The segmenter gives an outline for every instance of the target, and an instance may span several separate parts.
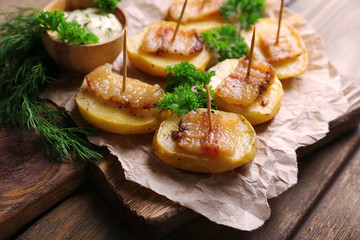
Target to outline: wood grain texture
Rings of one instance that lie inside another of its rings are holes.
[[[326,56],[332,61],[341,74],[359,83],[360,83],[360,71],[355,70],[360,63],[359,53],[360,31],[360,14],[357,13],[360,8],[360,1],[354,0],[297,0],[291,2],[288,7],[294,11],[301,14],[313,25],[315,29],[322,38],[324,42],[325,52]]]
[[[295,239],[360,239],[360,190],[359,186],[360,164],[360,153],[359,142],[357,151],[336,180],[332,185],[329,190],[312,213],[309,218],[305,223],[296,236]]]
[[[104,239],[108,240],[125,239],[137,239],[136,235],[123,223],[113,211],[113,210],[97,192],[93,191],[93,186],[88,184],[85,185],[75,192],[49,212],[45,214],[25,231],[16,238],[19,239],[35,239],[39,240],[58,239]]]
[[[114,208],[129,224],[132,229],[137,232],[141,232],[143,236],[162,237],[168,234],[198,216],[199,215],[185,207],[171,201],[165,197],[158,194],[149,189],[143,187],[136,183],[126,180],[120,162],[113,155],[107,155],[103,161],[90,164],[91,171],[90,172],[91,178],[98,189]]]
[[[8,132],[0,132],[0,235],[0,239],[7,237],[14,233],[30,221],[45,211],[85,182],[86,176],[85,163],[52,163],[46,157],[44,148],[39,137],[32,132],[23,140],[17,136],[17,131],[13,130]]]

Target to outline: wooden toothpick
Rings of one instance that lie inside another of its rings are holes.
[[[123,46],[123,86],[122,91],[125,92],[126,90],[126,86],[127,70],[127,39],[127,30],[125,25],[124,29],[124,33]]]
[[[253,34],[252,38],[250,51],[249,56],[249,60],[247,72],[246,78],[249,78],[251,69],[253,55],[255,40],[255,34],[256,28],[254,24]]]
[[[180,16],[177,23],[176,28],[174,32],[173,36],[171,40],[173,42],[175,40],[180,24],[183,17],[183,13],[184,14],[187,3],[187,0],[185,0],[184,3]]]
[[[202,4],[201,5],[200,10],[202,10],[205,4],[206,0],[202,0]]]
[[[210,132],[213,128],[212,123],[211,108],[211,98],[210,94],[209,87],[208,85],[205,86],[207,93],[207,101],[208,117],[209,120]]]
[[[277,44],[279,40],[280,31],[282,18],[283,7],[284,5],[284,0],[281,0],[281,5],[279,15],[278,26],[276,39],[275,44]]]

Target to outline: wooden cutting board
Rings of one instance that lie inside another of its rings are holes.
[[[50,162],[46,157],[45,151],[38,136],[32,132],[23,140],[18,135],[18,131],[14,129],[7,132],[0,131],[0,239],[10,236],[32,220],[64,198],[89,179],[95,184],[97,188],[120,215],[124,216],[125,220],[132,228],[149,236],[161,237],[170,233],[200,215],[158,194],[135,183],[126,180],[120,163],[114,156],[107,154],[101,162],[56,163]],[[360,121],[360,105],[350,109],[347,113],[330,123],[330,132],[324,139],[311,146],[298,149],[298,156],[304,156],[347,131],[356,127]]]

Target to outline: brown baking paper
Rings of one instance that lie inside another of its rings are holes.
[[[328,130],[328,123],[339,116],[347,110],[348,104],[340,91],[341,79],[324,54],[322,42],[311,26],[300,16],[284,9],[284,22],[292,23],[302,36],[309,52],[309,67],[306,73],[283,82],[285,94],[280,111],[273,120],[255,128],[258,142],[258,152],[253,162],[229,172],[214,175],[194,174],[188,173],[174,169],[164,164],[153,155],[151,146],[153,134],[126,136],[118,135],[104,132],[95,136],[90,136],[90,141],[101,146],[107,146],[111,153],[117,156],[122,165],[127,179],[138,183],[205,216],[214,222],[243,230],[252,230],[261,226],[270,215],[270,210],[267,199],[275,197],[296,184],[298,170],[295,150],[299,147],[312,144],[324,137]],[[145,0],[139,1],[123,0],[120,5],[128,17],[128,32],[130,38],[148,24],[161,19],[165,16],[170,0]],[[51,99],[57,104],[72,112],[74,118],[78,124],[83,124],[77,110],[74,99],[82,81],[69,81],[68,76],[56,81],[44,92],[43,97]],[[138,71],[129,63],[129,76],[153,83],[156,79]],[[268,1],[266,15],[277,19],[279,3],[275,1]],[[116,70],[121,71],[121,56],[113,65]],[[162,79],[160,82],[163,86],[167,83]]]

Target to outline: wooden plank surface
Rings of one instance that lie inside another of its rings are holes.
[[[118,217],[98,192],[94,191],[92,186],[87,184],[71,195],[52,210],[45,214],[29,228],[17,237],[17,239],[74,239],[104,239],[108,240],[117,239],[134,239],[135,235]]]
[[[352,160],[346,164],[345,168],[329,189],[318,205],[311,214],[309,218],[302,227],[296,236],[296,239],[360,239],[360,190],[359,186],[360,166],[360,149],[358,144],[357,152],[352,156]]]
[[[211,223],[206,219],[193,214],[164,198],[125,180],[122,174],[114,171],[122,167],[112,159],[105,159],[104,163],[92,168],[92,175],[98,179],[97,184],[105,183],[100,189],[102,194],[107,197],[110,203],[119,202],[126,208],[117,207],[119,216],[128,220],[135,230],[140,230],[144,233],[152,233],[156,236],[161,236],[173,230],[173,223],[183,224],[189,220],[197,218],[179,230],[171,234],[169,238],[182,239],[194,237],[214,239],[236,237],[246,239],[266,239],[270,237],[275,239],[291,237],[310,213],[337,175],[341,180],[342,168],[346,163],[351,150],[348,146],[353,144],[359,133],[346,135],[338,142],[334,142],[300,162],[299,184],[279,197],[270,201],[272,215],[269,221],[260,229],[251,233],[245,233]],[[343,75],[349,76],[351,80],[360,83],[360,72],[354,71],[360,63],[358,48],[360,37],[359,25],[360,21],[360,15],[356,13],[360,6],[360,1],[348,0],[343,1],[329,0],[293,0],[289,6],[293,10],[302,14],[312,23],[324,40],[326,53]],[[47,239],[40,236],[65,237],[78,236],[96,239],[96,235],[103,236],[114,236],[130,238],[134,237],[126,226],[118,231],[106,218],[112,219],[119,226],[123,226],[123,222],[119,222],[116,215],[110,214],[112,210],[108,208],[101,208],[101,204],[108,204],[101,201],[91,200],[93,196],[90,189],[70,197],[65,204],[51,210],[43,221],[45,215],[20,236],[24,238]],[[80,183],[75,181],[72,185],[63,188],[65,182],[72,179],[74,175],[66,175],[53,185],[50,181],[45,183],[30,173],[43,168],[35,165],[35,158],[29,160],[29,165],[14,164],[13,171],[25,166],[29,172],[24,180],[32,178],[44,184],[41,188],[33,188],[28,194],[24,194],[25,202],[15,196],[6,200],[12,207],[0,207],[0,238],[15,231],[10,225],[16,225],[17,229],[51,206],[76,188]],[[297,237],[306,239],[310,236],[317,237],[327,224],[339,224],[333,219],[328,218],[328,222],[320,221],[325,215],[319,216],[319,209],[329,211],[332,203],[330,199],[326,202],[321,203]],[[0,9],[9,10],[11,5],[22,6],[43,7],[49,0],[20,0],[16,2],[8,0],[0,0]],[[10,159],[8,153],[27,160],[28,147],[21,147],[17,148],[13,146],[11,150],[4,150],[0,147],[2,153],[0,159]],[[172,225],[161,224],[159,229],[151,229],[147,232],[145,223],[151,222],[155,224],[162,220],[164,215],[173,221]],[[34,140],[35,148],[35,157],[43,161],[47,161],[41,152],[38,140]],[[2,143],[16,142],[17,146],[23,144],[11,136],[1,135]],[[108,212],[101,218],[101,213],[94,211],[89,215],[85,214],[91,209],[90,205],[95,206]],[[353,176],[360,175],[356,167],[353,171],[343,171],[349,174],[347,179],[354,181]],[[354,221],[346,221],[350,225],[346,230],[352,234],[357,231],[350,231],[358,222],[357,216]],[[10,185],[1,185],[0,189],[0,197],[4,189],[16,192]],[[342,188],[329,191],[330,196],[340,199],[342,195],[334,194]],[[336,226],[331,230],[340,232],[344,229],[342,224]],[[353,209],[359,209],[355,202],[345,201]],[[33,197],[45,188],[45,194],[41,197]],[[50,190],[49,186],[60,188],[59,192]],[[31,209],[25,203],[30,203],[37,198]],[[5,179],[16,181],[8,173]],[[54,169],[47,171],[56,175],[56,165]],[[345,187],[345,181],[339,181],[339,186]],[[81,166],[79,177],[83,178],[83,171]],[[47,221],[51,222],[51,229],[47,229]],[[153,206],[156,202],[161,202],[158,208]],[[0,161],[1,172],[5,168]],[[138,194],[140,198],[132,199],[134,195]],[[60,172],[66,168],[58,167]],[[64,211],[71,215],[60,214]],[[62,229],[66,229],[69,233],[64,233]],[[339,204],[337,212],[342,209]],[[342,234],[337,236],[354,236]],[[133,222],[140,217],[141,221]],[[46,194],[50,198],[45,201]],[[93,227],[97,230],[92,234]],[[336,217],[335,211],[331,216]],[[350,219],[349,214],[344,217]],[[0,198],[0,204],[4,201]],[[359,196],[354,193],[353,197]],[[108,170],[113,167],[113,171]],[[110,226],[111,230],[106,227]]]
[[[299,180],[298,184],[275,199],[269,200],[272,211],[270,219],[260,228],[252,232],[244,232],[216,224],[201,216],[196,218],[178,230],[169,235],[164,239],[284,239],[291,238],[301,226],[326,191],[349,161],[353,161],[353,152],[358,149],[360,138],[360,128],[343,136],[337,141],[332,142],[325,147],[318,149],[314,153],[299,161]],[[109,239],[146,239],[145,233],[126,226],[118,218],[128,219],[125,214],[118,215],[114,214],[113,209],[106,204],[102,194],[96,194],[101,201],[95,199],[91,200],[94,196],[93,189],[82,192],[76,192],[57,207],[49,212],[34,223],[25,231],[17,239],[49,239],[49,235],[54,239],[75,239],[79,239],[87,233],[86,239],[99,239],[99,236],[109,235]],[[350,212],[345,212],[345,217],[349,219],[353,216]],[[360,206],[350,205],[360,211]],[[133,185],[123,180],[122,184]],[[308,235],[304,235],[304,239],[309,239]],[[137,187],[130,191],[136,191]],[[134,200],[140,204],[140,200]]]
[[[86,174],[85,163],[53,163],[48,160],[45,154],[45,150],[42,145],[40,138],[31,132],[24,140],[17,136],[17,131],[13,130],[8,132],[0,132],[0,231],[0,240],[14,233],[26,224],[48,209],[73,191],[78,187],[83,184],[86,178]]]

